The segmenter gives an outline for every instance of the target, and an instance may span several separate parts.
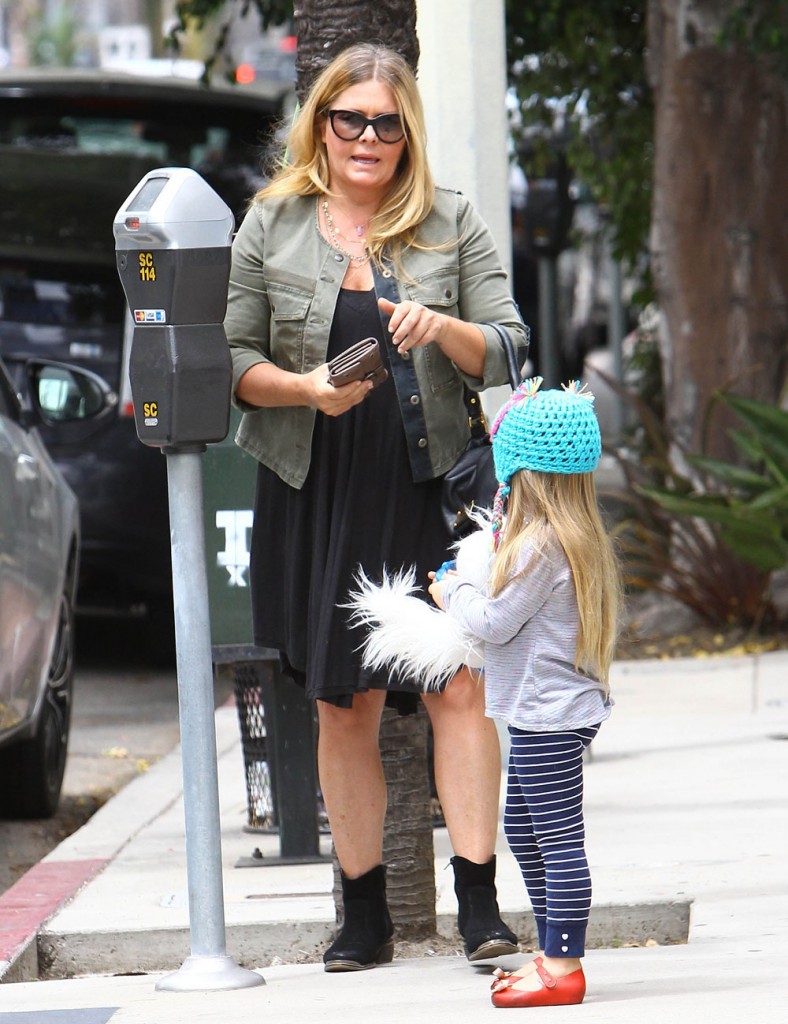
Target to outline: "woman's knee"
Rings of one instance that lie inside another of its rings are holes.
[[[353,695],[353,704],[350,708],[340,707],[324,701],[317,700],[317,709],[319,732],[324,736],[340,739],[344,737],[357,741],[363,737],[376,740],[379,732],[382,710],[385,699],[385,693],[373,691]]]
[[[433,723],[445,717],[455,718],[457,716],[484,721],[484,688],[481,678],[467,669],[462,669],[451,681],[441,693],[423,694],[423,701]]]

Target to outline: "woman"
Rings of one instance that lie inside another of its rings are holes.
[[[434,188],[427,162],[423,112],[414,75],[399,54],[363,43],[341,53],[318,77],[290,133],[285,160],[276,176],[255,198],[234,243],[226,328],[233,356],[235,399],[244,414],[236,442],[260,462],[251,550],[252,607],[256,643],[280,651],[284,670],[303,683],[319,714],[318,772],[342,876],[344,925],[323,958],[328,971],[359,970],[393,958],[393,929],[386,903],[382,840],[387,795],[377,740],[384,702],[407,714],[418,709],[418,683],[364,670],[360,662],[361,631],[350,628],[345,604],[359,564],[370,573],[416,562],[422,577],[443,560],[449,540],[440,515],[441,480],[469,439],[462,382],[479,389],[507,381],[505,358],[492,321],[506,326],[518,342],[525,336],[489,231],[462,195]],[[470,960],[516,951],[516,936],[500,921],[494,884],[500,756],[495,725],[484,717],[483,690],[463,671],[444,692],[422,695],[434,730],[436,783],[453,848],[460,931]],[[390,377],[379,386],[357,381],[335,388],[328,383],[327,360],[366,336],[377,336]]]

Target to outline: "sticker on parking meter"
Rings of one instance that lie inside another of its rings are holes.
[[[162,309],[135,309],[133,312],[135,323],[141,324],[146,323],[162,324],[166,322],[166,311]]]
[[[158,406],[156,402],[144,402],[142,407],[144,422],[144,426],[151,427],[157,426],[158,422]]]
[[[140,252],[138,256],[140,280],[144,282],[155,282],[156,278],[156,272],[153,254],[152,252]]]

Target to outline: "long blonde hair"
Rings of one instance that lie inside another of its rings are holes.
[[[405,144],[394,182],[370,224],[367,238],[372,258],[379,264],[386,248],[396,263],[403,249],[416,244],[417,228],[431,210],[435,192],[426,152],[426,132],[422,103],[414,73],[404,59],[393,50],[375,44],[356,44],[341,52],[317,77],[289,132],[275,177],[254,197],[259,200],[297,196],[330,195],[329,168],[326,146],[321,137],[321,130],[335,97],[353,85],[372,80],[386,83],[394,95],[398,112],[406,127]]]
[[[491,569],[490,590],[492,595],[499,593],[514,576],[524,543],[529,542],[534,548],[532,558],[522,571],[526,576],[535,558],[557,542],[564,551],[571,570],[578,605],[579,619],[575,667],[591,673],[607,686],[617,636],[618,618],[622,592],[619,566],[609,537],[602,522],[597,501],[593,473],[543,473],[522,469],[513,474],[510,483],[506,523]]]

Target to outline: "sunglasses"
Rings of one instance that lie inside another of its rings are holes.
[[[381,143],[390,144],[398,142],[405,136],[406,131],[401,118],[398,114],[381,114],[373,118],[367,118],[359,112],[337,109],[332,109],[327,112],[333,131],[338,138],[344,141],[354,141],[362,136],[370,124]]]

